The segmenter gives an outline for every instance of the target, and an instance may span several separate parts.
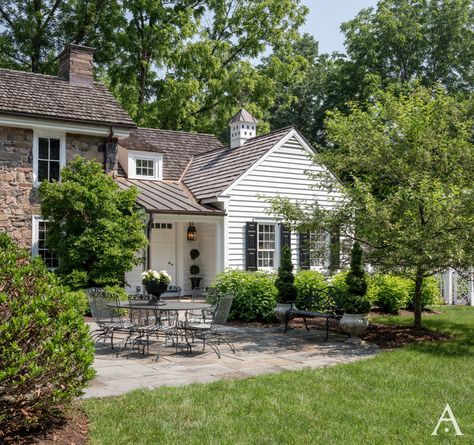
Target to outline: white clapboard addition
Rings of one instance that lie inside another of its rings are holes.
[[[226,204],[227,217],[226,232],[226,267],[241,269],[245,268],[245,241],[246,222],[250,221],[259,222],[276,223],[273,217],[264,211],[270,207],[265,198],[280,196],[288,198],[295,202],[317,202],[323,206],[330,207],[334,206],[334,201],[340,199],[341,194],[335,191],[330,193],[328,191],[315,188],[315,180],[311,177],[311,173],[328,172],[323,167],[315,165],[310,158],[311,150],[305,142],[296,132],[292,131],[288,137],[283,139],[283,143],[278,145],[263,157],[222,194],[227,195]],[[291,239],[294,265],[298,265],[297,235],[292,233]],[[279,227],[276,226],[276,267],[279,261],[280,242]]]

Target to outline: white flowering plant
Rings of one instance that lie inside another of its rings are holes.
[[[171,280],[171,277],[166,270],[157,271],[151,269],[146,271],[141,274],[142,282],[144,285],[151,284],[170,284]]]

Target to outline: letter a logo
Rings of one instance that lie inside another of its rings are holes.
[[[431,435],[436,436],[439,428],[441,424],[441,422],[451,422],[451,423],[455,430],[457,436],[463,436],[463,433],[462,433],[455,417],[451,409],[449,404],[447,404],[434,430]],[[444,429],[445,432],[449,432],[450,428],[446,427]]]

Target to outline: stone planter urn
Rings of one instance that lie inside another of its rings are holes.
[[[286,315],[287,311],[291,309],[292,308],[292,304],[290,303],[277,303],[276,308],[275,306],[274,313],[275,317],[279,320],[282,328],[285,328]],[[289,321],[295,317],[290,315],[289,320],[288,318]],[[292,309],[296,309],[294,306],[294,304]]]
[[[166,284],[150,283],[145,285],[145,290],[154,297],[150,301],[153,303],[159,300],[161,295],[168,289],[168,285]]]
[[[348,342],[359,344],[361,343],[361,339],[359,337],[367,328],[369,324],[368,318],[368,314],[354,314],[344,313],[340,322],[340,325],[344,332],[350,335]]]

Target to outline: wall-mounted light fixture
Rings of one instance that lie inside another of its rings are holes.
[[[197,239],[197,231],[193,223],[190,223],[188,228],[187,231],[187,240],[190,241],[196,241]]]

